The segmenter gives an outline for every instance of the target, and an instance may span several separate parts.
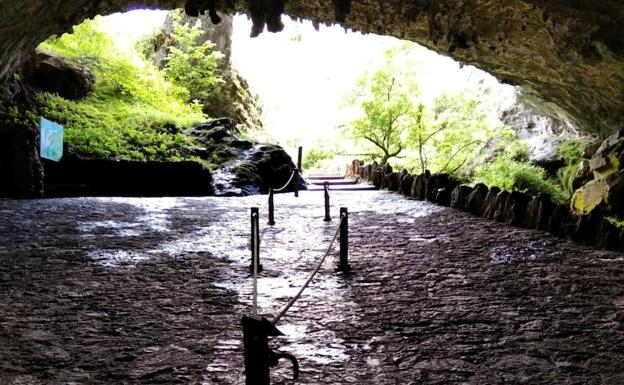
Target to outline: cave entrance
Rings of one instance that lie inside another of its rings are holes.
[[[564,164],[557,153],[561,134],[568,132],[565,123],[542,117],[519,99],[518,90],[475,68],[456,62],[413,43],[380,36],[359,34],[334,26],[318,26],[284,17],[285,29],[279,34],[263,34],[250,40],[251,23],[244,15],[228,16],[215,28],[207,17],[190,19],[179,11],[169,14],[141,11],[96,18],[75,27],[73,35],[63,35],[44,42],[39,48],[70,60],[95,76],[83,76],[89,90],[83,93],[46,91],[37,97],[45,116],[66,125],[70,160],[72,156],[133,161],[200,161],[200,165],[219,177],[227,164],[227,175],[254,177],[255,169],[236,163],[241,159],[270,157],[249,152],[256,143],[267,142],[282,145],[293,156],[300,145],[305,148],[305,169],[339,170],[353,158],[383,163],[390,161],[394,167],[416,173],[450,173],[469,183],[500,183],[510,189],[519,173],[536,176],[529,183],[536,192],[544,186],[562,200],[568,192],[556,177]],[[192,129],[208,117],[233,118],[236,137],[224,132],[204,134]],[[195,145],[188,140],[194,134],[213,144],[228,138],[225,146]],[[261,188],[245,190],[248,194],[266,190],[267,185]],[[272,161],[288,159],[281,154]],[[222,177],[224,186],[231,183]]]

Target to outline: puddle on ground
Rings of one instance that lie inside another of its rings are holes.
[[[541,241],[530,241],[526,243],[517,243],[509,245],[504,245],[493,247],[490,251],[489,255],[491,263],[495,265],[500,264],[509,264],[523,262],[529,262],[536,261],[540,262],[557,261],[561,258],[562,252],[556,248],[555,242],[551,241],[539,240]]]

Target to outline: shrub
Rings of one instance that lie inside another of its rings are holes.
[[[565,196],[555,183],[547,179],[545,170],[539,167],[505,158],[499,158],[493,163],[481,166],[478,170],[475,177],[477,182],[481,182],[491,187],[496,186],[502,189],[513,191],[519,191],[534,195],[541,193],[546,193],[550,194],[554,202],[562,203],[566,200]]]
[[[179,160],[183,155],[183,149],[191,144],[185,137],[183,128],[197,124],[207,118],[201,112],[201,106],[188,102],[189,91],[181,85],[172,83],[152,64],[141,58],[138,53],[118,50],[107,34],[97,30],[97,18],[74,27],[74,33],[52,38],[42,44],[41,49],[53,51],[90,68],[97,77],[93,93],[80,101],[70,101],[53,94],[43,93],[36,96],[41,114],[66,126],[66,140],[70,151],[84,156],[146,160]]]

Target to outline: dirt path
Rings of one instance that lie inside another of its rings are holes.
[[[274,341],[276,349],[296,354],[302,367],[302,384],[624,384],[624,255],[590,250],[536,231],[520,230],[384,192],[334,193],[334,200],[350,208],[352,276],[335,273],[333,255],[313,284],[278,326],[287,335]],[[0,202],[0,384],[243,384],[240,318],[251,305],[251,282],[248,276],[249,206],[264,204],[264,197],[218,199],[83,199]],[[297,199],[282,194],[276,198],[276,227],[263,229],[262,262],[265,268],[259,282],[261,312],[274,315],[305,280],[334,234],[337,221],[323,223],[322,194],[309,192]],[[274,383],[288,383],[289,367],[274,370]]]

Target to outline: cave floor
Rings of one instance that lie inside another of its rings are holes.
[[[336,248],[307,291],[277,326],[287,335],[271,342],[276,349],[299,357],[303,384],[624,384],[624,254],[592,250],[536,231],[522,230],[385,192],[333,192],[334,204],[349,207],[351,275],[335,272]],[[0,384],[243,384],[241,315],[250,313],[252,284],[248,274],[249,206],[263,206],[266,196],[239,198],[165,198],[157,199],[91,198],[0,202]],[[307,278],[335,232],[337,221],[323,222],[322,192],[302,192],[300,197],[276,195],[276,226],[268,228],[263,210],[261,260],[264,270],[259,279],[259,304],[263,314],[276,314]],[[289,384],[290,367],[285,363],[273,371],[273,384]]]

